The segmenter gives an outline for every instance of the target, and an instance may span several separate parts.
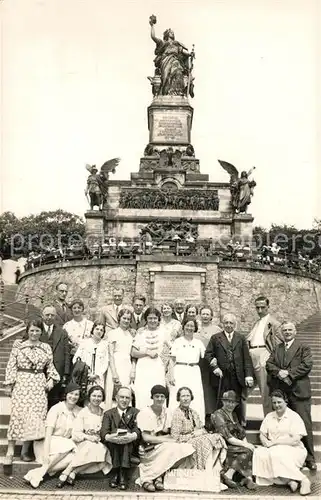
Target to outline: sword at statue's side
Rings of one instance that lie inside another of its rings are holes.
[[[189,97],[191,84],[192,78],[193,62],[195,58],[195,49],[194,51],[195,46],[193,43],[192,48],[192,50],[188,57],[189,71],[188,77],[187,92],[187,98]]]

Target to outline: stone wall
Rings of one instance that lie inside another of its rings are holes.
[[[39,297],[44,296],[47,302],[53,296],[57,283],[64,280],[69,286],[69,301],[73,298],[82,298],[85,304],[87,314],[94,318],[95,312],[111,300],[112,289],[119,286],[125,289],[125,301],[129,303],[134,294],[144,294],[151,302],[153,286],[150,282],[149,270],[158,265],[162,266],[168,264],[175,268],[180,269],[184,266],[206,269],[206,278],[201,290],[204,302],[211,305],[214,311],[215,324],[219,322],[224,313],[233,312],[237,317],[240,330],[247,331],[257,318],[254,306],[254,299],[261,294],[270,298],[270,312],[280,320],[288,319],[298,323],[321,309],[321,279],[310,277],[301,272],[285,272],[275,271],[268,266],[263,266],[229,262],[219,263],[216,258],[162,256],[153,256],[141,256],[129,261],[114,259],[66,262],[62,264],[48,265],[24,273],[20,278],[18,290],[18,300],[22,301],[27,293],[30,297],[30,302],[39,307],[41,302]]]

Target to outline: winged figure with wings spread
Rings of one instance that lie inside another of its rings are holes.
[[[233,165],[229,163],[224,161],[218,160],[220,164],[223,168],[230,176],[230,182],[231,202],[233,209],[236,213],[246,213],[248,206],[251,202],[251,201],[256,183],[254,180],[249,180],[250,176],[255,169],[255,166],[247,172],[242,170],[240,178],[237,168]]]
[[[86,164],[86,168],[90,173],[87,179],[87,185],[85,191],[86,196],[89,195],[89,201],[91,210],[93,210],[95,206],[98,206],[101,211],[107,196],[107,184],[109,177],[110,172],[115,174],[116,168],[120,162],[120,158],[114,158],[102,164],[99,174],[96,165],[92,165]]]

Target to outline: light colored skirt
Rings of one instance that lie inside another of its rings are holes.
[[[154,358],[144,357],[137,360],[135,382],[134,387],[136,402],[136,408],[141,409],[151,404],[151,390],[153,386],[159,384],[165,386],[165,367],[160,357]]]
[[[136,483],[141,485],[145,482],[150,482],[157,478],[170,469],[179,461],[194,453],[194,449],[192,445],[188,443],[171,443],[167,442],[155,446],[155,448],[149,452],[148,451],[141,460],[139,467],[139,473],[140,475]]]
[[[291,480],[300,481],[305,478],[304,474],[299,470],[303,467],[307,454],[306,449],[302,446],[277,445],[267,448],[262,446],[255,449],[253,455],[253,473],[256,477],[256,482],[258,485],[265,486],[273,484],[280,484],[279,478],[284,478]]]
[[[101,443],[95,443],[85,440],[78,445],[72,459],[71,464],[72,468],[75,469],[79,467],[82,467],[82,472],[88,473],[88,474],[96,472],[101,471],[105,474],[108,474],[112,468],[112,462],[110,454],[108,449]],[[84,470],[83,466],[87,466]]]

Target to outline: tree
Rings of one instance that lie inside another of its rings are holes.
[[[31,251],[44,251],[54,247],[62,247],[67,246],[74,242],[82,242],[85,235],[85,225],[83,220],[80,216],[59,209],[55,211],[44,212],[34,215],[26,216],[19,219],[11,212],[5,212],[0,216],[1,250],[4,258],[8,258],[8,252],[11,256],[26,255]]]

